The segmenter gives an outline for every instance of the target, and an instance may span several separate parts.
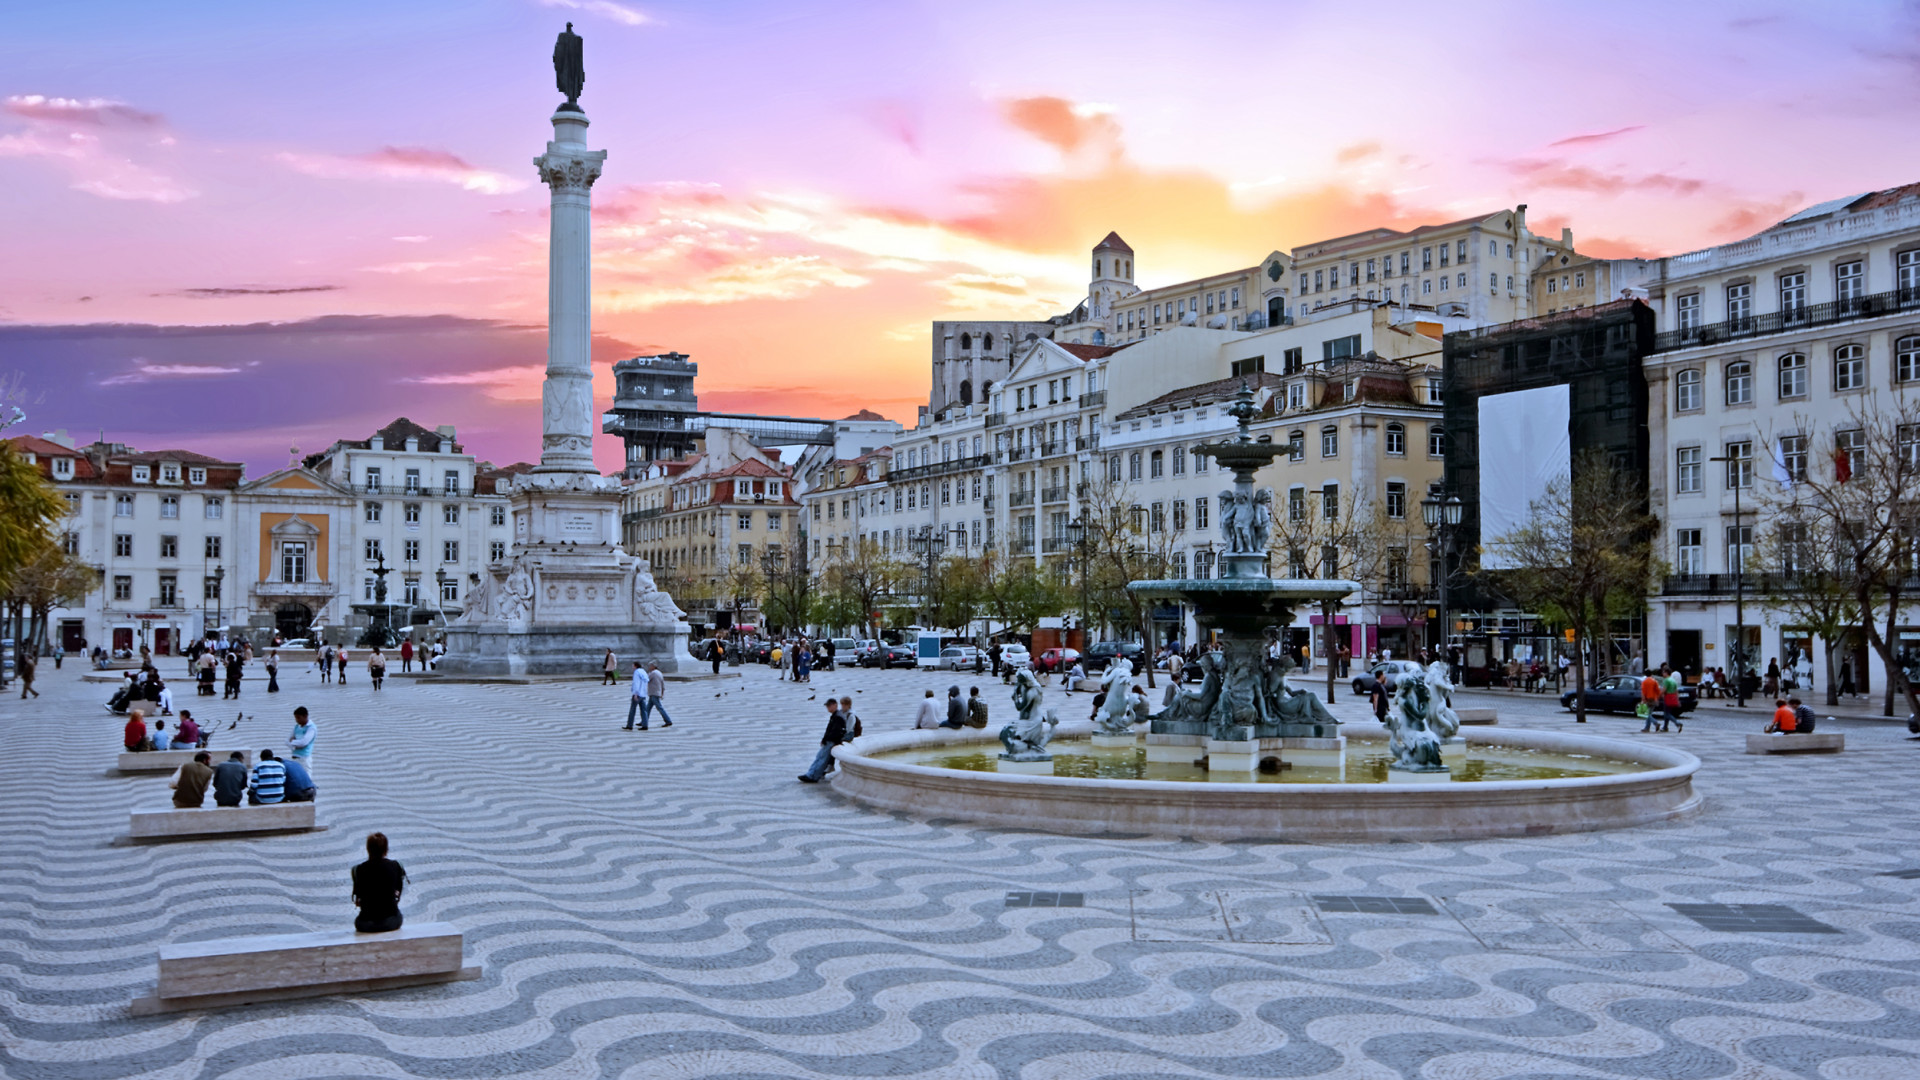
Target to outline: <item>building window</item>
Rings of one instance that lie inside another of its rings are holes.
[[[753,561],[753,550],[751,544],[739,544],[737,550],[737,565],[746,566],[751,565]]]
[[[366,471],[366,492],[371,493],[380,493],[382,485],[382,469],[377,467],[369,467]]]
[[[1304,409],[1306,405],[1306,386],[1302,383],[1293,383],[1288,386],[1288,409]]]
[[[1752,313],[1752,283],[1740,283],[1727,286],[1726,293],[1728,321],[1731,329],[1749,329]]]
[[[1864,347],[1857,345],[1844,345],[1835,349],[1833,363],[1834,369],[1833,380],[1835,392],[1862,389],[1866,384],[1866,364]]]
[[[1897,283],[1900,301],[1904,303],[1913,300],[1920,292],[1920,250],[1900,252],[1897,258]]]
[[[206,575],[203,579],[203,601],[217,601],[221,599],[221,580],[217,577]]]
[[[1725,368],[1725,403],[1730,406],[1748,404],[1752,403],[1752,364],[1746,361],[1735,361],[1727,364]]]
[[[116,494],[114,504],[114,517],[129,518],[133,517],[134,503],[133,495],[128,494]]]
[[[1150,451],[1149,457],[1150,479],[1162,479],[1164,468],[1164,456],[1161,450]]]
[[[1675,379],[1675,412],[1695,411],[1702,407],[1702,372],[1697,369],[1686,369],[1677,373]]]
[[[1320,439],[1320,451],[1322,458],[1333,458],[1338,456],[1339,441],[1338,428],[1334,425],[1328,425],[1321,428]]]
[[[131,557],[133,553],[133,538],[131,534],[116,534],[114,538],[114,553],[116,557]]]
[[[1866,467],[1867,440],[1865,432],[1860,429],[1848,429],[1836,433],[1836,458],[1845,461],[1851,475],[1859,475]]]
[[[1334,522],[1339,519],[1339,488],[1337,483],[1328,483],[1322,487],[1322,511],[1323,521]]]
[[[1790,353],[1779,358],[1777,376],[1779,397],[1784,400],[1805,397],[1807,393],[1807,359],[1804,354]]]
[[[1729,490],[1751,487],[1753,474],[1751,457],[1752,445],[1750,441],[1726,442],[1723,456],[1726,460],[1726,486]]]
[[[1138,481],[1142,479],[1142,455],[1137,451],[1129,454],[1128,461],[1128,480],[1133,481]]]
[[[1406,506],[1407,492],[1405,482],[1391,481],[1386,484],[1386,512],[1388,517],[1392,519],[1403,519],[1406,515]]]
[[[160,558],[165,559],[173,559],[178,557],[178,538],[174,535],[161,535],[159,544]]]
[[[1171,461],[1172,475],[1177,477],[1186,475],[1186,463],[1187,459],[1185,447],[1176,447],[1171,449]]]
[[[377,538],[368,538],[363,541],[363,558],[365,562],[372,563],[379,561],[383,555],[381,539]]]
[[[1728,572],[1744,572],[1753,555],[1753,527],[1749,525],[1728,526],[1726,530],[1727,544],[1726,556]]]
[[[503,561],[506,556],[507,544],[503,541],[490,541],[489,550],[489,561],[496,563]]]
[[[1698,329],[1700,325],[1701,313],[1700,303],[1701,297],[1697,292],[1678,296],[1676,304],[1679,330],[1684,332]]]
[[[209,520],[218,520],[223,517],[224,501],[221,497],[207,497],[204,501],[204,517]]]
[[[132,601],[132,577],[125,575],[116,575],[113,580],[113,600],[118,601]]]
[[[1701,529],[1676,529],[1675,551],[1676,555],[1676,573],[1685,576],[1696,576],[1704,573],[1701,537]]]
[[[1304,457],[1304,430],[1296,429],[1289,432],[1288,441],[1288,455],[1290,461],[1301,461]]]
[[[1304,488],[1295,487],[1289,490],[1288,503],[1288,519],[1292,522],[1301,522],[1305,520],[1306,514],[1306,494]]]
[[[1802,435],[1783,435],[1778,440],[1779,462],[1782,470],[1789,481],[1796,482],[1804,482],[1807,477],[1807,438]]]
[[[215,560],[222,558],[222,538],[218,536],[206,536],[203,542],[203,557],[208,560]]]
[[[1702,489],[1702,449],[1697,447],[1681,447],[1676,450],[1675,489],[1677,493],[1699,493]]]
[[[446,470],[443,475],[443,494],[449,496],[457,496],[460,492],[460,474],[455,470]]]
[[[1183,500],[1175,500],[1172,505],[1172,516],[1173,528],[1177,531],[1184,531],[1188,525],[1187,503]]]
[[[286,583],[303,583],[307,581],[307,545],[303,542],[284,542],[281,546],[281,582]]]
[[[416,539],[408,539],[403,542],[403,557],[406,562],[411,563],[419,561],[420,557],[420,541]]]
[[[493,526],[504,526],[506,523],[506,509],[502,506],[494,506],[490,508],[490,524]]]
[[[449,577],[440,583],[440,598],[443,603],[457,602],[459,598],[459,580],[455,577]]]
[[[1210,526],[1210,505],[1208,497],[1199,497],[1194,500],[1194,526],[1196,530],[1207,530]]]
[[[403,508],[403,517],[406,524],[415,525],[420,522],[421,512],[421,503],[404,503]]]
[[[450,525],[457,525],[460,520],[460,506],[456,503],[448,503],[443,505],[443,524]]]
[[[404,491],[408,494],[418,494],[422,491],[420,470],[416,468],[405,469],[404,480]]]
[[[134,483],[145,483],[149,481],[150,477],[150,467],[143,465],[133,466],[131,473],[131,478]]]
[[[1782,313],[1791,316],[1804,312],[1807,303],[1806,288],[1806,275],[1803,271],[1779,275],[1778,279],[1779,291],[1779,305]]]
[[[1150,517],[1150,528],[1153,533],[1158,534],[1166,530],[1165,504],[1157,501],[1151,504]]]
[[[160,500],[160,518],[165,519],[179,519],[179,497],[172,495],[163,495]]]
[[[458,540],[444,540],[442,563],[458,563],[460,559],[460,545]]]
[[[364,520],[368,523],[379,523],[382,519],[382,513],[383,503],[376,501],[366,501],[364,505]]]
[[[1329,362],[1359,356],[1361,352],[1361,335],[1355,334],[1323,342],[1323,360]]]
[[[1835,297],[1844,310],[1853,310],[1865,294],[1864,279],[1864,265],[1862,261],[1854,260],[1839,264],[1835,267],[1836,283]]]
[[[1406,430],[1403,424],[1397,423],[1389,423],[1385,429],[1385,435],[1386,453],[1394,456],[1404,456],[1406,452]]]
[[[1429,247],[1422,248],[1421,269],[1428,270],[1432,269],[1433,263],[1433,249]]]

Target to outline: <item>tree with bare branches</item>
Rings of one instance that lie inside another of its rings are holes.
[[[1152,616],[1154,601],[1127,590],[1130,581],[1164,578],[1171,572],[1175,553],[1181,549],[1184,532],[1165,520],[1156,522],[1151,507],[1135,502],[1136,494],[1125,482],[1097,478],[1082,485],[1081,519],[1086,529],[1087,589],[1090,605],[1097,611],[1126,611],[1145,647],[1147,686],[1154,687],[1152,658],[1159,648]]]
[[[1545,494],[1530,505],[1526,523],[1485,543],[1485,548],[1503,556],[1500,562],[1511,569],[1483,570],[1496,588],[1575,634],[1575,709],[1578,722],[1586,722],[1586,659],[1591,642],[1608,635],[1613,622],[1641,608],[1663,570],[1652,545],[1658,522],[1646,510],[1645,482],[1598,449],[1577,454],[1568,473],[1551,482]]]
[[[846,555],[829,566],[821,576],[821,598],[823,619],[837,626],[862,626],[867,631],[863,636],[878,640],[882,623],[882,605],[910,580],[911,568],[890,556],[873,539],[860,539],[849,546]]]
[[[1405,581],[1409,571],[1409,553],[1417,543],[1406,518],[1390,518],[1381,502],[1354,491],[1293,489],[1276,509],[1268,551],[1273,576],[1314,579],[1344,579],[1359,583],[1364,593],[1382,594],[1397,580]],[[1322,632],[1328,657],[1333,657],[1339,633],[1333,618],[1341,603],[1331,601],[1321,604]],[[1335,700],[1339,664],[1330,661],[1326,666],[1326,701]]]
[[[1835,656],[1845,639],[1859,627],[1864,617],[1846,564],[1850,557],[1830,536],[1823,536],[1811,514],[1790,503],[1765,517],[1771,524],[1759,531],[1745,572],[1766,585],[1759,593],[1760,602],[1816,635],[1823,644],[1827,682],[1826,699],[1828,706],[1839,705],[1839,686]]]

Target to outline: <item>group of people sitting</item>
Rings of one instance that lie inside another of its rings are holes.
[[[202,751],[178,769],[168,783],[173,792],[172,803],[178,809],[202,809],[207,789],[213,788],[216,807],[239,807],[244,799],[248,805],[268,805],[314,801],[318,790],[305,763],[293,755],[282,759],[268,749],[263,751],[250,776],[241,751],[232,751],[228,759],[214,766],[210,752]]]
[[[968,698],[962,699],[958,684],[949,687],[943,716],[933,689],[927,689],[916,716],[914,728],[928,730],[941,728],[956,729],[964,727],[985,728],[988,722],[988,708],[977,686],[971,688]]]
[[[1812,710],[1797,696],[1791,696],[1784,699],[1776,699],[1776,709],[1770,722],[1764,729],[1764,734],[1812,734],[1815,728],[1816,718]]]
[[[109,711],[115,713],[127,712],[135,702],[146,701],[158,706],[162,715],[172,715],[172,695],[166,684],[150,662],[138,669],[125,672],[124,682],[105,706]]]
[[[136,708],[131,711],[124,732],[124,745],[127,752],[146,752],[159,750],[192,749],[203,747],[207,741],[207,733],[203,732],[189,710],[181,709],[174,733],[168,733],[164,719],[156,719],[150,730],[147,725],[144,711]]]

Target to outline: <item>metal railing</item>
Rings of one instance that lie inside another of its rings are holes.
[[[1106,404],[1108,392],[1103,389],[1082,394],[1080,400],[1080,406],[1084,408],[1102,407]]]
[[[1015,508],[1033,506],[1035,493],[1031,490],[1010,492],[1008,499],[1008,506]]]
[[[888,475],[888,479],[894,481],[907,481],[971,470],[982,467],[989,463],[992,455],[982,454],[981,455],[956,458],[951,460],[910,467],[892,471]]]
[[[1010,553],[1017,556],[1022,555],[1030,555],[1034,553],[1034,541],[1028,537],[1012,541],[1009,546]]]
[[[989,427],[1003,426],[1006,422],[1006,414],[1003,412],[991,412],[986,414],[985,419],[984,426]]]
[[[1074,441],[1076,451],[1089,451],[1099,449],[1100,441],[1098,434],[1092,434],[1076,437]]]
[[[1066,485],[1043,488],[1042,497],[1042,503],[1055,503],[1068,501],[1070,490]]]
[[[1662,352],[1789,332],[1920,309],[1920,289],[1909,288],[1781,310],[1656,334],[1654,352]]]
[[[171,598],[161,597],[151,598],[148,607],[152,609],[183,609],[184,607],[177,594]]]
[[[1072,544],[1065,536],[1051,536],[1043,539],[1042,550],[1044,554],[1053,554],[1071,550]]]

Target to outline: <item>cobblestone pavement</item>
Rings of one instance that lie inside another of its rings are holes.
[[[324,833],[119,847],[129,807],[165,803],[164,779],[110,773],[122,721],[101,708],[108,689],[47,668],[38,701],[0,700],[0,1072],[21,1079],[133,1077],[1010,1077],[1675,1078],[1920,1078],[1920,849],[1911,794],[1918,745],[1896,724],[1844,721],[1846,754],[1796,759],[1744,757],[1740,737],[1762,721],[1713,709],[1667,740],[1702,757],[1703,815],[1659,828],[1510,840],[1349,846],[1048,834],[873,812],[793,778],[813,754],[827,692],[852,693],[869,732],[905,728],[923,688],[979,682],[1004,716],[998,682],[899,671],[820,673],[810,687],[778,683],[770,670],[670,687],[673,729],[624,733],[625,689],[591,685],[453,686],[393,679],[385,691],[325,686],[295,668],[276,697],[247,685],[242,726],[214,746],[279,746],[295,704],[310,706],[321,728],[316,768]],[[411,876],[407,916],[459,924],[481,981],[202,1013],[130,1019],[128,1001],[151,990],[161,943],[348,926],[347,871],[370,829],[384,829]],[[1572,720],[1539,697],[1488,695],[1506,726],[1570,728]],[[1633,739],[1631,718],[1600,718],[1587,730]],[[206,719],[233,717],[229,703],[203,698]],[[1371,724],[1343,692],[1337,713]]]

